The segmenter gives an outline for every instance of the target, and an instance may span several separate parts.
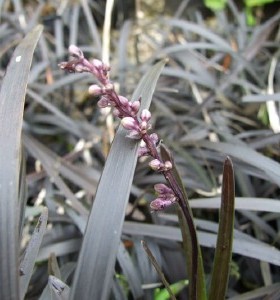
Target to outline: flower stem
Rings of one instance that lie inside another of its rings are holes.
[[[192,300],[197,300],[197,285],[198,263],[198,243],[196,231],[191,212],[189,207],[187,204],[185,197],[185,193],[181,189],[175,177],[172,172],[172,170],[167,171],[162,171],[163,175],[173,191],[178,200],[178,204],[181,208],[189,230],[191,238],[192,244],[192,277],[193,279],[191,283],[191,291],[190,295]],[[154,144],[150,140],[149,134],[146,134],[142,137],[150,151],[151,155],[155,158],[163,162],[163,161],[159,154],[157,149]]]

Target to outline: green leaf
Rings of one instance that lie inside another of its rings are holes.
[[[122,228],[124,220],[125,210],[128,200],[137,159],[138,143],[126,137],[126,131],[120,127],[117,132],[113,142],[99,183],[91,213],[88,222],[76,270],[70,299],[108,299],[111,289],[116,257],[118,250]],[[158,79],[166,61],[160,61],[143,77],[133,95],[133,101],[142,97],[142,104],[141,108],[148,108]]]
[[[0,295],[0,299],[19,300],[19,270],[18,266],[19,238],[20,226],[19,222],[20,212],[18,211],[20,160],[22,122],[25,96],[29,73],[34,50],[42,31],[43,26],[37,26],[34,30],[27,35],[17,47],[12,57],[3,80],[0,95],[0,121],[1,130],[0,141],[1,145],[0,150],[0,243],[0,280],[1,284]]]
[[[180,293],[187,285],[188,287],[188,280],[181,280],[177,282],[170,285],[170,288],[172,292],[176,295]],[[154,298],[156,299],[154,300],[168,300],[170,299],[170,295],[167,289],[166,288],[164,289],[156,289]]]
[[[225,299],[227,288],[230,269],[230,265],[232,254],[233,233],[234,221],[234,208],[235,192],[234,177],[233,166],[231,161],[229,157],[227,157],[224,164],[223,177],[220,215],[219,228],[216,247],[211,282],[209,296],[209,300],[221,300]]]
[[[256,19],[253,12],[251,7],[249,6],[248,5],[245,9],[246,13],[247,24],[250,26],[255,26],[256,24]]]
[[[213,10],[221,10],[225,8],[226,4],[227,1],[225,0],[204,0],[204,5],[209,8]]]
[[[245,0],[245,4],[247,7],[262,6],[268,3],[270,3],[275,2],[280,0]]]

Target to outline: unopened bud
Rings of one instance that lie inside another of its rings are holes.
[[[114,87],[113,83],[109,82],[108,82],[105,87],[106,91],[111,91],[115,88]]]
[[[74,67],[75,72],[79,73],[86,72],[88,71],[88,67],[87,69],[83,64],[77,63]]]
[[[76,62],[70,61],[68,62],[63,62],[59,64],[59,67],[63,70],[65,70],[69,72],[69,73],[73,73],[76,72]]]
[[[152,160],[149,164],[149,165],[153,170],[158,171],[162,168],[163,164],[157,159]]]
[[[150,150],[146,147],[139,147],[138,153],[138,157],[142,157],[145,156],[150,155]]]
[[[145,121],[141,121],[143,122],[140,122],[139,127],[140,125],[140,130],[142,134],[146,134],[149,129],[151,129],[151,124],[149,124]]]
[[[173,202],[169,200],[163,200],[159,198],[158,198],[154,200],[150,203],[150,205],[151,209],[155,211],[159,211],[164,209],[169,206],[173,204]]]
[[[158,144],[157,143],[159,139],[158,135],[155,133],[151,133],[153,134],[150,134],[149,138],[150,136],[150,138],[154,144]]]
[[[121,113],[120,112],[116,107],[113,111],[113,115],[116,117],[120,118],[121,117]]]
[[[71,56],[78,58],[84,58],[84,55],[80,48],[78,48],[78,47],[74,45],[70,45],[68,49],[69,52]]]
[[[121,120],[121,123],[125,129],[131,130],[135,130],[139,129],[139,127],[135,119],[131,117],[126,117]]]
[[[151,114],[149,110],[145,109],[141,112],[141,114],[140,119],[144,122],[148,122],[151,118]]]
[[[110,71],[111,68],[108,64],[104,63],[103,64],[103,70],[107,72]]]
[[[172,167],[173,167],[171,162],[170,161],[166,161],[164,164],[165,171],[172,169]]]
[[[123,107],[127,107],[129,102],[128,99],[122,96],[120,96],[118,97],[120,102]]]
[[[170,195],[174,194],[171,188],[170,189],[167,185],[160,183],[159,184],[155,184],[154,187],[155,191],[159,194],[166,194]]]
[[[130,104],[131,111],[135,116],[138,112],[141,104],[139,100],[135,101],[131,103]]]
[[[102,94],[103,93],[103,89],[99,86],[95,84],[93,85],[91,85],[88,90],[89,94],[96,96],[98,96]]]
[[[103,65],[102,61],[101,61],[97,59],[93,59],[92,62],[93,66],[97,69],[101,69],[103,66]]]
[[[110,104],[107,98],[105,97],[101,97],[101,98],[97,103],[98,107],[101,108],[105,108],[109,106],[110,106]]]

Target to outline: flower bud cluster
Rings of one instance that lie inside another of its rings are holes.
[[[151,114],[149,110],[143,109],[140,113],[141,102],[141,98],[133,102],[129,101],[126,97],[116,94],[113,83],[109,80],[109,75],[110,67],[98,59],[94,59],[90,61],[85,58],[83,52],[77,46],[71,45],[69,48],[69,52],[72,57],[72,59],[67,62],[63,62],[59,65],[61,69],[63,69],[69,72],[89,72],[98,80],[98,84],[91,85],[88,90],[90,95],[101,97],[97,103],[100,108],[113,107],[113,114],[121,119],[121,123],[124,128],[128,130],[127,137],[140,140],[141,140],[138,156],[150,155],[153,159],[149,164],[153,170],[163,173],[165,177],[166,172],[172,169],[172,163],[169,161],[162,161],[157,148],[159,139],[156,133],[148,134],[151,127],[150,121],[151,119]],[[155,189],[158,194],[158,198],[153,201],[150,206],[154,210],[161,210],[177,201],[177,199],[171,188],[163,184],[156,184]]]
[[[76,72],[78,73],[87,72],[91,73],[105,86],[110,83],[108,74],[109,74],[110,67],[99,60],[94,58],[91,62],[86,59],[81,49],[74,45],[70,45],[68,49],[69,53],[73,58],[67,62],[62,62],[59,64],[60,68],[67,71],[71,73]],[[96,87],[91,89],[97,91]]]
[[[118,102],[121,109],[118,108],[120,107],[115,107],[113,114],[117,117],[122,119],[123,118],[128,115],[133,117],[137,117],[136,116],[139,111],[141,103],[141,99],[137,100],[138,101],[131,102],[126,98],[122,96],[118,96]]]
[[[150,149],[149,148],[143,140],[141,140],[139,149],[138,154],[139,157],[151,155]],[[153,133],[149,135],[149,138],[153,145],[155,149],[157,146],[159,139],[158,135],[155,133]]]
[[[163,210],[165,208],[173,204],[177,201],[177,197],[174,195],[173,190],[166,185],[164,184],[156,184],[154,187],[155,190],[158,195],[158,197],[150,203],[150,206],[152,210],[157,211]]]
[[[149,122],[151,118],[151,114],[149,110],[145,109],[141,112],[141,114],[139,120],[135,117],[124,117],[121,122],[124,128],[128,130],[129,130],[129,134],[127,136],[134,139],[140,139],[146,134],[149,129],[151,129],[151,124],[150,126]]]
[[[152,160],[149,164],[149,166],[155,171],[161,172],[165,172],[171,170],[172,168],[172,163],[169,161],[161,162],[159,159],[156,159]]]

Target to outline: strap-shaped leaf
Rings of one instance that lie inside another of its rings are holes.
[[[186,191],[179,173],[177,169],[174,161],[168,149],[162,144],[161,147],[161,155],[164,161],[168,160],[172,162],[173,167],[171,171],[181,191],[182,191],[183,201],[178,210],[178,214],[181,232],[182,234],[184,251],[187,258],[187,269],[189,276],[189,298],[194,299],[202,300],[206,299],[206,287],[205,283],[203,263],[200,246],[198,242],[197,234],[194,222],[192,211],[189,204]]]
[[[137,158],[138,143],[126,137],[126,132],[123,128],[119,128],[116,134],[101,177],[92,209],[88,222],[76,270],[70,299],[108,299],[111,289],[115,263],[118,250],[121,233],[124,220],[125,210],[129,196]],[[133,95],[132,99],[133,101],[142,97],[142,109],[149,107],[156,84],[165,62],[162,61],[158,63],[143,77]]]
[[[24,104],[26,89],[28,80],[28,76],[35,47],[42,31],[42,26],[37,26],[33,31],[29,33],[17,47],[12,57],[3,80],[0,95],[0,125],[1,129],[0,140],[0,218],[0,280],[1,284],[0,293],[0,299],[19,299],[19,281],[18,277],[19,271],[18,267],[19,237],[19,213],[18,209],[20,161],[21,133]]]
[[[244,238],[244,234],[240,235],[240,231],[239,234],[235,236],[233,243],[233,253],[256,259],[262,261],[268,262],[275,265],[280,266],[280,251],[274,247],[249,236],[245,236],[248,238]],[[135,236],[136,235],[151,237],[155,238],[166,239],[168,244],[168,240],[182,242],[182,236],[181,232],[179,228],[173,226],[163,225],[146,224],[126,221],[123,228],[123,233]],[[199,241],[202,246],[207,247],[213,248],[216,243],[217,239],[217,235],[215,234],[203,231],[197,231]]]
[[[225,299],[227,289],[230,267],[231,258],[232,254],[233,234],[234,216],[234,206],[235,192],[234,177],[233,166],[230,158],[227,157],[224,164],[222,189],[220,214],[219,223],[219,228],[215,253],[213,269],[210,289],[209,296],[209,300],[214,300]]]
[[[215,143],[206,141],[197,142],[199,146],[214,150],[220,152],[226,153],[233,158],[237,158],[242,161],[249,165],[251,165],[261,170],[265,175],[268,179],[280,186],[280,165],[279,163],[247,146],[234,144],[230,143],[220,142]]]

